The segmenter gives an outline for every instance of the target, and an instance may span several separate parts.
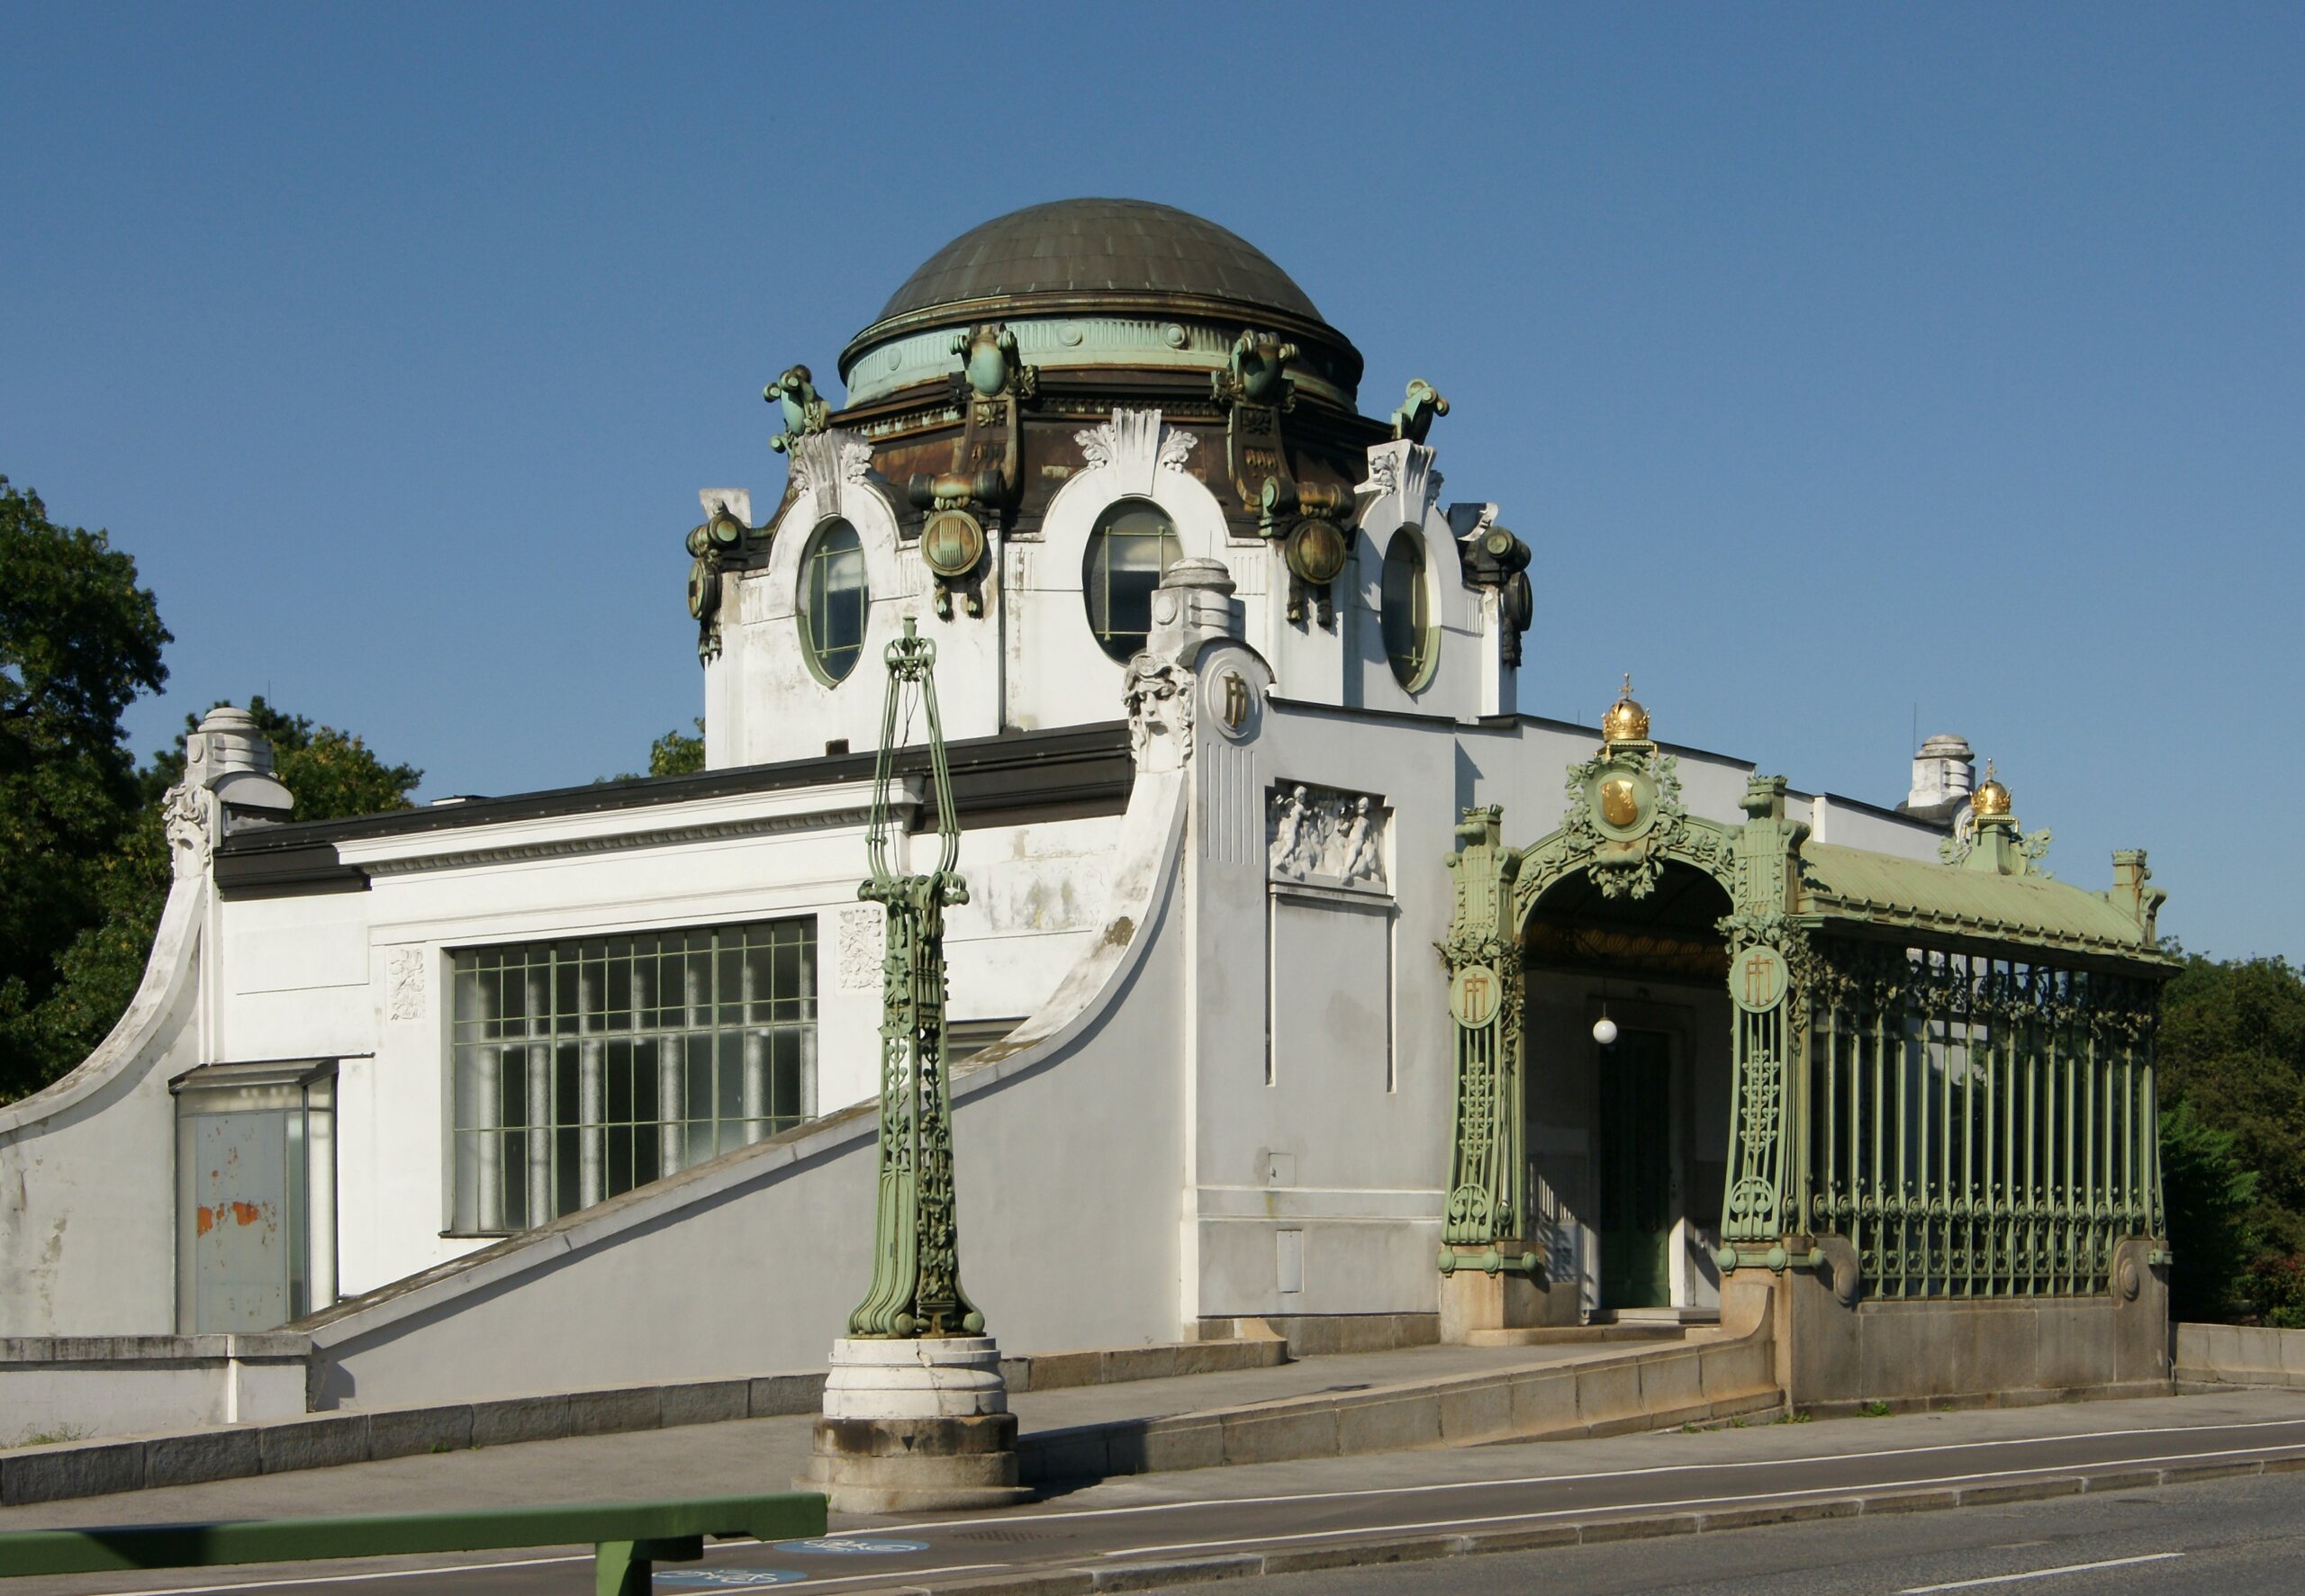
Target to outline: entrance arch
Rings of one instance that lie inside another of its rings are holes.
[[[1457,1062],[1451,1159],[1440,1254],[1443,1335],[1551,1321],[1573,1311],[1560,1296],[1566,1260],[1537,1207],[1529,1120],[1528,977],[1532,945],[1556,936],[1562,914],[1616,922],[1586,929],[1639,940],[1709,909],[1721,973],[1751,960],[1759,973],[1754,999],[1721,1005],[1734,1078],[1720,1123],[1727,1126],[1717,1266],[1727,1269],[1744,1260],[1782,1267],[1787,1134],[1785,1061],[1793,1053],[1790,951],[1798,941],[1785,915],[1796,854],[1807,828],[1786,819],[1784,780],[1754,777],[1741,805],[1749,818],[1735,826],[1688,815],[1681,803],[1676,760],[1648,739],[1646,716],[1626,699],[1617,707],[1596,756],[1568,771],[1568,808],[1559,829],[1523,850],[1503,844],[1501,807],[1468,809],[1456,833],[1454,917],[1442,951],[1451,971]]]
[[[1727,890],[1706,871],[1669,861],[1642,898],[1604,894],[1587,871],[1565,874],[1532,902],[1518,938],[1525,999],[1523,1067],[1531,1228],[1542,1262],[1544,1322],[1572,1323],[1593,1313],[1715,1308],[1719,1272],[1712,1260],[1725,1187],[1731,1060],[1727,942],[1719,927],[1732,907]]]

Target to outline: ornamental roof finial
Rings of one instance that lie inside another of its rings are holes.
[[[1645,708],[1633,699],[1629,671],[1623,677],[1623,686],[1619,698],[1602,717],[1602,731],[1604,744],[1648,741],[1651,720]]]
[[[2005,818],[2011,814],[2011,798],[2008,789],[1998,780],[1993,761],[1988,758],[1984,782],[1978,787],[1972,798],[1973,813],[1977,819]]]

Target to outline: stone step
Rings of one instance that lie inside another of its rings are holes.
[[[1478,1347],[1523,1347],[1585,1343],[1603,1344],[1680,1340],[1687,1334],[1685,1325],[1676,1321],[1642,1321],[1474,1330],[1465,1336],[1466,1344]]]

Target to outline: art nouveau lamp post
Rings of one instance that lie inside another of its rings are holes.
[[[874,1264],[871,1288],[833,1349],[823,1415],[815,1427],[811,1464],[800,1486],[825,1492],[836,1511],[881,1512],[1008,1504],[1027,1494],[1017,1483],[1015,1418],[1008,1412],[996,1343],[961,1286],[945,1017],[944,910],[967,901],[966,883],[956,870],[959,835],[933,679],[935,647],[908,618],[903,636],[891,645],[868,838],[871,874],[859,897],[883,903],[887,912]],[[890,868],[890,788],[900,700],[908,685],[917,690],[925,714],[940,849],[934,872],[899,876]]]

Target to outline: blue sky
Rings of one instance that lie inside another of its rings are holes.
[[[1958,730],[1998,760],[2027,826],[2053,825],[2060,875],[2102,888],[2112,847],[2147,845],[2189,947],[2305,957],[2305,9],[2291,7],[1034,7],[2,6],[0,471],[134,553],[175,634],[168,694],[131,715],[140,752],[164,742],[185,710],[260,691],[426,769],[425,794],[520,791],[637,768],[652,737],[698,713],[701,691],[682,595],[699,485],[782,483],[761,383],[795,360],[821,373],[919,258],[983,218],[1044,199],[1094,193],[1163,200],[1229,225],[1276,257],[1369,357],[1362,408],[1381,414],[1421,375],[1453,402],[1434,435],[1452,497],[1494,500],[1538,554],[1524,707],[1591,721],[1629,668],[1665,736],[1752,758],[1796,781],[1885,804],[1903,795],[1914,731]]]

